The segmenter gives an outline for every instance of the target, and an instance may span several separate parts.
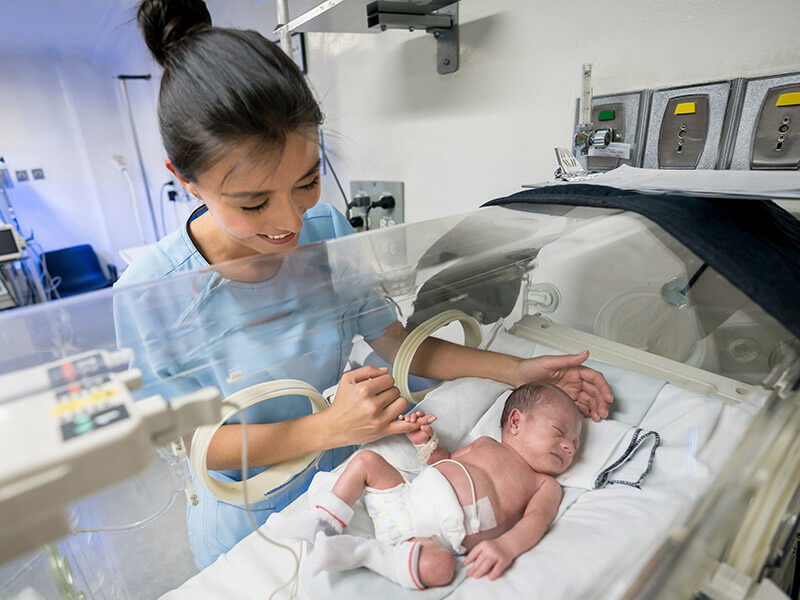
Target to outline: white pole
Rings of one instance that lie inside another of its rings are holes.
[[[282,50],[289,56],[292,57],[293,53],[292,51],[291,36],[290,32],[287,26],[289,21],[289,9],[288,0],[277,0],[278,27],[281,27],[280,34],[280,42]]]

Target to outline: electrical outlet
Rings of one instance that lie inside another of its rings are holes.
[[[351,199],[369,197],[369,207],[364,207],[367,219],[367,229],[371,230],[388,227],[404,222],[404,182],[372,181],[350,181]]]
[[[29,180],[29,176],[27,170],[18,170],[15,172],[16,176],[17,182],[22,182],[27,181]]]
[[[40,180],[45,178],[45,177],[43,169],[39,168],[34,168],[36,169],[32,169],[32,175],[34,180]]]

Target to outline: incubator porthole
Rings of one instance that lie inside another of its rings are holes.
[[[757,340],[748,336],[742,336],[730,341],[726,347],[726,352],[734,361],[742,363],[748,363],[753,361],[760,355],[761,347]]]
[[[682,282],[676,278],[665,285],[631,291],[610,298],[600,309],[594,322],[594,334],[654,354],[696,366],[704,360],[705,350],[700,341],[702,337],[694,312],[686,303],[685,295],[681,294]]]

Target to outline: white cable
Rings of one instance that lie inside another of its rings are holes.
[[[221,419],[216,425],[199,427],[194,433],[191,444],[190,463],[195,477],[202,486],[216,497],[226,502],[240,505],[245,504],[244,492],[245,486],[251,489],[251,496],[260,500],[272,496],[297,475],[311,469],[319,460],[324,452],[316,451],[273,465],[268,469],[248,479],[244,468],[242,474],[243,480],[239,482],[219,481],[210,476],[207,466],[207,456],[210,443],[219,428],[237,413],[243,416],[245,408],[266,400],[278,397],[292,395],[307,396],[311,402],[313,414],[324,410],[328,405],[321,394],[311,385],[303,381],[286,379],[258,384],[237,392],[226,398],[224,403],[225,409]]]
[[[418,392],[412,393],[408,386],[408,376],[411,363],[416,351],[424,341],[439,329],[455,321],[460,321],[464,331],[464,346],[475,348],[481,343],[482,335],[479,324],[476,319],[459,310],[447,310],[430,318],[411,331],[401,345],[396,355],[393,367],[393,377],[402,397],[415,404],[420,402],[426,394],[436,387]]]
[[[134,216],[138,231],[141,245],[147,244],[143,230],[139,213],[137,207],[136,196],[135,189],[127,169],[125,158],[121,155],[117,154],[112,156],[111,157],[111,161],[122,173],[126,179],[130,192],[131,205],[133,210]]]
[[[173,489],[170,497],[166,503],[152,515],[136,522],[120,526],[107,526],[79,528],[72,531],[73,535],[88,533],[105,532],[115,532],[126,531],[150,525],[161,517],[171,508],[175,500],[179,496],[179,491]]]
[[[295,563],[295,568],[292,577],[285,583],[274,590],[269,597],[270,600],[281,590],[289,585],[293,585],[290,591],[290,600],[294,598],[296,593],[300,564],[300,556],[290,547],[274,540],[265,535],[258,526],[251,512],[248,495],[247,482],[247,477],[243,477],[242,482],[242,487],[245,510],[252,527],[255,532],[262,538],[269,543],[291,553]],[[242,474],[247,473],[248,467],[247,444],[247,422],[245,414],[243,410],[240,417],[241,421],[242,443]],[[236,413],[240,410],[237,404],[231,403],[226,400],[223,402],[223,406],[230,406]]]
[[[429,466],[433,467],[444,462],[449,462],[458,465],[464,472],[469,482],[472,496],[472,512],[473,514],[470,523],[472,529],[477,533],[480,529],[480,521],[478,515],[477,496],[474,482],[466,467],[461,463],[452,459],[442,459]]]
[[[137,207],[135,190],[127,168],[123,167],[121,170],[127,181],[131,195],[131,203],[140,239],[141,245],[147,244],[144,234],[139,213]]]

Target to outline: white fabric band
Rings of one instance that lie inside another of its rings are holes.
[[[421,464],[427,464],[428,461],[433,452],[438,448],[439,438],[434,430],[428,440],[425,444],[413,444],[417,452],[416,453],[417,458]]]

